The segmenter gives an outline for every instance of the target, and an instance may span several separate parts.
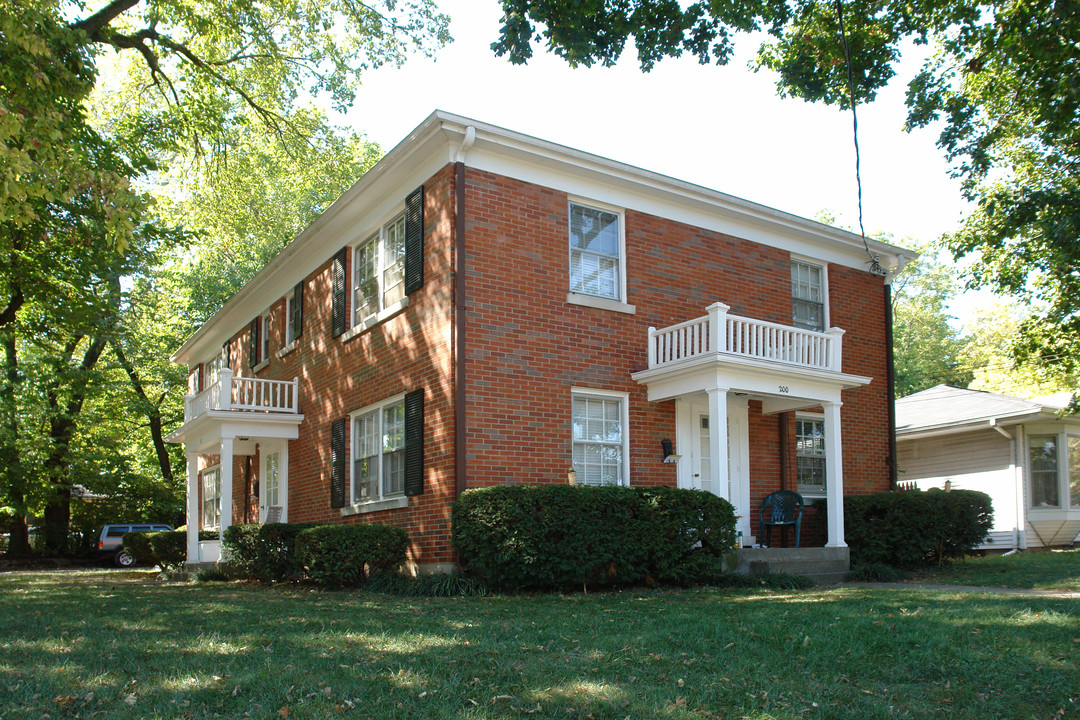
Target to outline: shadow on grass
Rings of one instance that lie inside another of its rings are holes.
[[[80,579],[1,576],[0,601],[9,611],[0,621],[0,715],[5,718],[107,714],[108,718],[245,716],[293,719],[325,716],[455,718],[579,717],[584,718],[846,717],[1032,717],[1031,708],[1076,711],[1080,697],[1075,681],[1080,650],[1080,602],[1063,600],[988,597],[921,591],[881,592],[863,588],[777,592],[754,590],[629,591],[592,595],[409,599],[368,594],[226,584],[149,586],[87,583]]]

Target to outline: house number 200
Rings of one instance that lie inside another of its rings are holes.
[[[779,384],[778,389],[780,393],[786,394],[790,392],[789,387],[784,385],[780,385]]]

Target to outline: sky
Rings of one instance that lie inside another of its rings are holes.
[[[804,217],[830,212],[841,227],[858,230],[858,208],[851,112],[777,96],[773,74],[748,70],[759,42],[744,37],[728,66],[700,65],[692,58],[664,59],[648,74],[640,72],[632,47],[615,68],[574,68],[534,43],[534,58],[523,67],[495,57],[489,46],[498,39],[501,11],[498,0],[439,0],[439,9],[450,16],[453,42],[430,59],[414,56],[401,68],[386,67],[368,72],[346,122],[389,150],[437,108],[674,177]],[[898,77],[870,104],[858,108],[864,222],[867,234],[888,233],[900,244],[933,240],[955,228],[965,209],[958,182],[951,180],[933,128],[904,133],[906,79],[916,72],[921,60],[905,58]],[[952,310],[966,316],[971,301],[959,301]]]

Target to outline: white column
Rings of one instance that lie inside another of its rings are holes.
[[[740,488],[730,483],[727,433],[728,427],[727,388],[711,388],[707,390],[709,411],[709,428],[710,456],[712,467],[713,492],[728,500],[735,508],[735,514],[744,516],[738,521],[737,529],[744,531],[744,537],[749,537],[748,530],[743,528],[743,523],[749,519],[745,505],[745,499],[740,497]]]
[[[220,504],[221,516],[219,536],[222,540],[225,529],[232,524],[233,510],[233,448],[234,440],[230,436],[221,439],[220,466],[220,473],[221,489]]]
[[[730,307],[722,302],[711,303],[706,309],[708,318],[708,352],[721,352],[726,351],[728,345],[726,335],[727,329],[726,325],[727,313]]]
[[[827,538],[826,547],[847,547],[844,538],[842,453],[841,430],[841,402],[823,402],[826,463],[827,529]]]
[[[281,522],[288,522],[289,474],[289,440],[280,440],[279,470],[279,486],[280,502],[282,509]]]
[[[199,506],[198,463],[198,454],[193,452],[186,452],[187,491],[186,500],[186,529],[187,563],[200,563],[198,540],[198,536],[200,517]]]

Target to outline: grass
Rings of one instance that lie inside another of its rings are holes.
[[[588,594],[415,599],[360,592],[327,592],[296,588],[263,588],[235,583],[169,584],[145,582],[149,573],[97,571],[77,573],[7,573],[0,581],[0,716],[5,720],[28,718],[270,718],[579,718],[586,720],[637,718],[787,720],[797,718],[1060,718],[1080,715],[1080,600],[851,587],[813,590],[706,589]]]
[[[930,572],[922,573],[915,579],[919,582],[931,582],[966,585],[1080,591],[1080,549],[1028,551],[1008,556],[971,557]]]

